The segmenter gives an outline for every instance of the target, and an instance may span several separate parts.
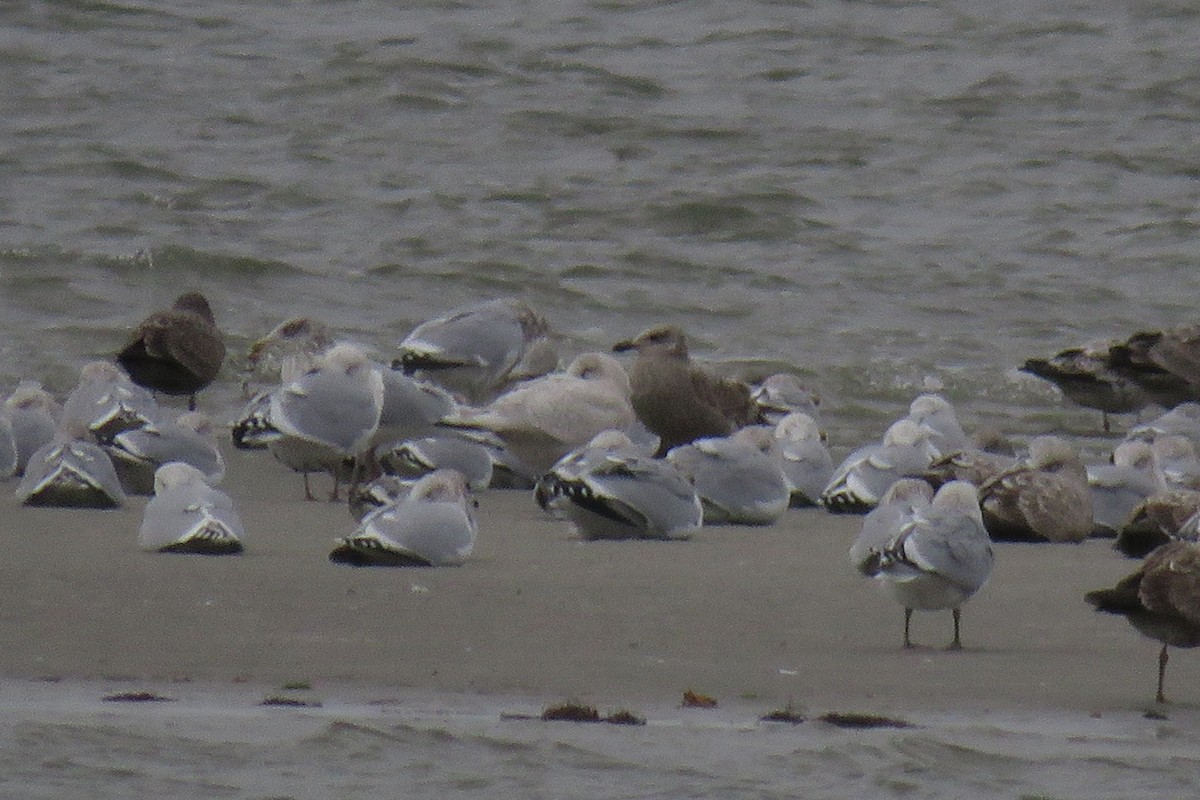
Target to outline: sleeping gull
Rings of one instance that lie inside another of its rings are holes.
[[[776,451],[790,490],[790,506],[795,507],[816,505],[822,491],[832,476],[834,468],[832,457],[824,443],[822,434],[815,420],[807,413],[796,411],[781,418],[775,426]]]
[[[58,424],[58,417],[61,411],[52,397],[37,381],[22,380],[3,404],[12,428],[17,455],[16,474],[22,474],[29,459],[36,450],[53,440]]]
[[[25,505],[38,506],[112,509],[122,505],[126,499],[119,480],[109,457],[100,446],[80,438],[87,435],[82,427],[68,427],[57,433],[55,439],[35,452],[27,463],[25,473],[16,490],[17,497]]]
[[[271,385],[291,383],[316,366],[320,356],[335,344],[332,332],[324,323],[311,317],[301,316],[286,320],[264,336],[252,343],[247,353],[246,364],[251,377],[256,377]]]
[[[549,335],[549,323],[525,302],[513,299],[498,299],[452,309],[445,315],[419,324],[400,344],[400,356],[393,365],[407,373],[436,383],[474,403],[488,403],[511,382],[537,376],[553,370],[557,365],[557,354]]]
[[[935,454],[928,440],[931,430],[906,417],[893,423],[885,432],[881,443],[860,447],[847,456],[833,474],[819,499],[820,505],[833,513],[864,513],[874,507],[893,483],[901,478],[920,476],[929,466]]]
[[[242,552],[243,527],[229,496],[211,486],[202,472],[189,464],[170,462],[158,467],[154,479],[154,494],[145,507],[138,542],[141,549],[154,552],[217,555],[237,554]]]
[[[672,449],[665,458],[693,482],[703,504],[703,525],[771,525],[780,518],[789,506],[790,488],[774,449],[774,437],[771,427],[753,426],[740,429],[727,437],[704,437]]]
[[[669,462],[638,453],[635,449],[613,450],[568,478],[565,472],[556,477],[554,494],[565,501],[561,507],[582,538],[590,540],[634,539],[663,539],[674,538],[701,526],[704,512],[700,497],[692,483]]]
[[[437,435],[401,441],[378,453],[379,464],[385,474],[413,480],[441,468],[454,469],[463,475],[472,490],[481,490],[489,487],[492,481],[494,465],[489,449],[485,445],[458,435],[452,431]]]
[[[1115,536],[1130,518],[1136,507],[1158,489],[1154,471],[1153,454],[1149,444],[1135,440],[1123,442],[1114,449],[1111,464],[1087,465],[1087,475],[1092,497],[1094,525],[1094,533],[1103,536]]]
[[[481,409],[461,408],[441,423],[452,427],[475,428],[492,431],[531,473],[540,475],[563,456],[598,433],[608,429],[626,429],[633,425],[635,417],[629,398],[629,381],[624,369],[614,358],[602,353],[584,353],[574,359],[565,372],[553,373],[522,383]]]
[[[198,468],[210,485],[218,484],[224,475],[225,465],[214,437],[212,424],[207,415],[196,411],[187,411],[174,420],[150,423],[140,428],[124,431],[114,437],[112,443],[103,447],[110,455],[127,494],[148,495],[153,493],[156,472],[161,465],[172,462],[182,462]]]
[[[308,472],[331,471],[336,480],[330,500],[337,500],[341,471],[347,462],[353,462],[367,451],[377,431],[383,404],[383,382],[378,370],[374,369],[362,350],[352,344],[338,344],[322,356],[316,368],[272,394],[269,413],[270,422],[282,435],[268,443],[268,449],[277,459],[305,476],[306,499],[313,499],[307,483]]]
[[[370,513],[384,506],[393,505],[409,494],[416,479],[408,479],[395,475],[383,474],[367,482],[352,486],[348,492],[348,509],[352,518],[360,522]]]
[[[138,326],[131,340],[117,355],[117,360],[135,383],[153,391],[171,395],[189,396],[189,409],[195,410],[195,394],[211,383],[219,372],[224,358],[225,348],[210,307],[203,295],[194,291],[181,294],[169,309],[153,313]]]
[[[1171,541],[1198,538],[1194,518],[1200,510],[1200,491],[1176,488],[1157,491],[1142,500],[1131,512],[1128,518],[1120,527],[1113,545],[1114,549],[1131,558],[1142,558],[1158,547]]]
[[[987,481],[979,487],[979,497],[987,530],[995,541],[1080,542],[1091,534],[1093,527],[1092,499],[1085,468],[1076,450],[1064,440],[1053,436],[1040,436],[1030,441],[1028,458],[1009,470]]]
[[[646,330],[633,339],[619,342],[612,347],[615,352],[636,351],[637,357],[630,372],[631,400],[637,416],[648,430],[660,437],[659,455],[698,438],[724,436],[739,428],[757,421],[759,412],[747,385],[739,381],[722,378],[691,362],[684,333],[677,326],[663,325]]]
[[[1200,403],[1190,401],[1182,403],[1156,418],[1132,427],[1126,435],[1125,439],[1152,442],[1159,437],[1181,435],[1189,439],[1195,447],[1200,447]]]
[[[751,396],[758,408],[758,414],[761,421],[767,424],[777,425],[782,418],[792,413],[800,412],[806,414],[815,421],[819,420],[818,411],[819,397],[801,384],[797,376],[790,373],[776,373],[767,377],[753,389]]]
[[[932,394],[922,394],[913,400],[910,406],[908,417],[929,432],[928,441],[934,452],[934,458],[950,455],[972,448],[971,442],[959,423],[953,406],[942,395]]]
[[[1186,542],[1172,542],[1154,550],[1134,573],[1120,581],[1112,588],[1088,592],[1084,598],[1099,611],[1125,616],[1131,625],[1144,635],[1163,644],[1159,654],[1156,702],[1165,703],[1164,682],[1169,647],[1191,648],[1200,646],[1200,544]]]
[[[983,524],[974,486],[964,481],[952,481],[943,486],[930,501],[928,485],[916,479],[904,479],[892,485],[878,507],[867,514],[862,531],[850,549],[852,564],[864,574],[879,579],[904,609],[904,646],[911,649],[910,624],[912,611],[951,609],[955,631],[949,649],[961,649],[960,630],[960,606],[982,587],[992,571],[994,558],[989,538]]]
[[[95,441],[105,443],[121,431],[139,427],[158,418],[160,412],[157,404],[150,392],[132,382],[117,365],[103,360],[86,363],[80,370],[79,383],[67,398],[62,408],[60,424],[73,429],[80,427]]]
[[[330,561],[357,566],[440,566],[461,564],[472,552],[477,532],[473,509],[474,505],[463,477],[453,470],[438,470],[418,480],[407,495],[397,502],[380,508],[364,517],[355,533],[339,540],[330,555]]]

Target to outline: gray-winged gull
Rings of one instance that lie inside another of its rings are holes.
[[[189,464],[170,462],[158,467],[154,479],[154,494],[145,507],[137,541],[141,549],[154,552],[220,555],[238,554],[243,551],[244,530],[240,519],[229,496],[211,486],[202,472]]]
[[[537,376],[552,371],[557,365],[557,357],[547,321],[526,303],[513,299],[498,299],[459,307],[419,325],[399,344],[400,355],[393,364],[407,373],[433,382],[463,396],[472,403],[488,403],[511,382]]]
[[[113,438],[112,442],[104,447],[111,457],[126,493],[136,495],[153,494],[156,471],[163,464],[174,462],[186,463],[201,471],[209,485],[220,483],[225,471],[225,464],[216,442],[211,421],[204,413],[196,411],[182,413],[175,421],[164,420],[150,423],[140,428],[124,431]]]
[[[790,488],[774,450],[774,437],[771,427],[753,426],[740,429],[727,437],[705,437],[672,449],[665,458],[694,483],[703,505],[703,525],[771,525],[789,508]]]
[[[565,516],[567,501],[565,490],[587,471],[611,456],[620,453],[646,455],[625,431],[607,429],[598,433],[583,445],[564,455],[539,477],[534,486],[535,499],[541,508],[556,516]]]
[[[378,429],[383,403],[383,382],[379,372],[357,346],[342,343],[324,353],[316,368],[271,394],[269,421],[282,435],[268,443],[268,449],[277,459],[305,476],[306,499],[313,499],[307,483],[308,472],[329,471],[336,477],[331,500],[337,500],[341,470],[368,450]]]
[[[364,517],[355,533],[339,540],[330,555],[330,561],[358,566],[441,566],[461,564],[472,553],[477,531],[473,504],[463,476],[452,470],[438,470],[418,480],[407,495],[396,503],[382,507]]]
[[[79,382],[64,402],[59,425],[73,430],[81,428],[94,441],[105,443],[121,431],[139,427],[158,418],[161,414],[158,405],[149,391],[133,383],[117,365],[104,361],[92,361],[81,367]]]
[[[910,406],[908,417],[929,431],[928,441],[934,451],[934,458],[945,456],[972,448],[972,443],[959,422],[954,408],[946,398],[937,394],[922,394],[913,400]]]
[[[724,436],[741,427],[758,421],[759,411],[746,384],[740,381],[722,378],[690,361],[685,334],[675,325],[663,325],[648,329],[632,339],[618,342],[612,347],[615,352],[636,351],[637,357],[630,371],[631,401],[637,416],[648,430],[660,437],[659,455],[698,438]]]
[[[79,437],[86,436],[84,429],[76,427],[61,430],[50,444],[45,445],[33,454],[27,463],[25,473],[16,490],[17,497],[24,505],[37,506],[110,509],[121,506],[126,499],[119,480],[109,457],[100,446]]]
[[[780,419],[775,426],[776,451],[789,486],[792,506],[796,507],[816,505],[821,493],[832,476],[835,465],[816,421],[808,413],[796,411],[788,414]]]
[[[413,480],[441,468],[453,469],[461,473],[472,490],[481,490],[489,487],[492,480],[494,464],[490,450],[487,446],[459,435],[451,430],[437,435],[401,441],[377,453],[380,468],[387,474]]]
[[[1183,403],[1153,419],[1133,426],[1126,435],[1125,440],[1140,440],[1152,442],[1159,437],[1181,435],[1189,439],[1195,447],[1200,447],[1200,403],[1188,401]]]
[[[1194,543],[1174,542],[1155,549],[1134,573],[1118,582],[1114,588],[1088,592],[1084,598],[1099,611],[1123,616],[1143,635],[1162,643],[1158,661],[1156,702],[1165,703],[1164,682],[1169,647],[1192,648],[1200,646],[1200,545]]]
[[[936,452],[929,442],[929,429],[908,418],[895,421],[885,432],[881,442],[860,447],[847,456],[836,470],[819,498],[820,505],[833,513],[864,513],[874,507],[893,483],[901,478],[920,476],[929,466]]]
[[[180,295],[169,309],[155,312],[142,321],[129,342],[117,355],[117,360],[135,383],[153,391],[171,395],[189,396],[189,409],[195,409],[195,394],[215,380],[224,359],[225,347],[208,302],[202,294],[193,291]]]
[[[904,647],[911,647],[910,624],[912,611],[951,609],[953,615],[954,631],[950,649],[960,649],[960,606],[984,585],[992,571],[994,560],[991,544],[985,529],[973,485],[962,481],[953,481],[943,486],[929,502],[927,492],[915,479],[905,479],[893,485],[879,506],[864,518],[864,529],[851,549],[851,560],[861,573],[879,579],[904,609]]]
[[[17,455],[16,474],[22,474],[29,459],[36,450],[52,441],[56,432],[61,411],[56,401],[36,380],[21,381],[4,403],[4,409],[8,416],[12,429]]]
[[[1088,482],[1091,489],[1093,510],[1094,534],[1102,536],[1116,536],[1129,519],[1138,505],[1158,490],[1159,485],[1155,477],[1153,454],[1150,445],[1142,441],[1133,440],[1120,443],[1113,451],[1111,463],[1090,465],[1086,467]]]
[[[819,397],[801,383],[798,377],[791,373],[777,373],[768,376],[752,389],[751,396],[758,408],[759,419],[765,424],[778,425],[779,421],[789,414],[798,412],[806,414],[819,424]]]
[[[606,429],[626,429],[633,425],[635,417],[629,398],[629,381],[624,369],[614,358],[602,353],[585,353],[576,357],[564,372],[554,373],[524,382],[497,398],[484,409],[461,408],[442,423],[454,427],[482,429],[492,431],[531,473],[540,475],[563,456]]]

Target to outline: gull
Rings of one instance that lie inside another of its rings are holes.
[[[1154,461],[1152,449],[1146,442],[1133,440],[1123,442],[1114,449],[1111,464],[1087,465],[1087,478],[1091,491],[1095,532],[1105,536],[1116,536],[1129,519],[1139,504],[1156,492],[1158,485],[1155,479]]]
[[[384,506],[392,505],[398,502],[410,493],[416,479],[408,479],[395,475],[383,474],[367,482],[352,486],[348,492],[348,509],[352,518],[360,522],[370,513]]]
[[[564,455],[539,477],[534,486],[535,499],[541,508],[555,516],[565,517],[565,510],[569,501],[566,496],[566,488],[574,483],[590,469],[598,465],[611,456],[622,453],[645,454],[625,431],[607,429],[596,434],[585,444]]]
[[[1180,404],[1156,418],[1132,427],[1125,436],[1125,440],[1139,440],[1152,443],[1158,438],[1165,436],[1184,436],[1196,447],[1200,447],[1200,403],[1189,401]]]
[[[1078,405],[1102,411],[1103,431],[1110,431],[1109,414],[1136,413],[1152,403],[1150,395],[1138,382],[1114,369],[1110,352],[1113,342],[1105,341],[1074,348],[1068,348],[1047,359],[1030,359],[1024,362],[1021,370],[1053,383],[1065,397]]]
[[[140,428],[125,431],[115,436],[110,444],[103,446],[110,456],[127,493],[137,495],[148,495],[153,493],[156,472],[161,465],[172,462],[183,462],[198,469],[210,485],[218,484],[225,473],[225,465],[214,437],[211,420],[203,412],[189,411],[182,414],[174,421],[164,421],[149,423]]]
[[[15,474],[22,474],[29,459],[36,450],[52,441],[58,426],[58,420],[61,410],[51,395],[36,381],[26,380],[20,382],[4,403],[4,409],[12,428],[14,443],[17,455]]]
[[[1024,541],[1078,542],[1090,535],[1094,526],[1091,495],[1086,470],[1076,450],[1064,440],[1053,436],[1040,436],[1030,441],[1028,457],[1016,466],[984,482],[979,488],[979,498],[986,526],[994,540]]]
[[[753,389],[751,396],[758,408],[759,419],[766,424],[777,425],[782,418],[792,413],[799,412],[806,414],[815,421],[819,419],[818,415],[819,397],[801,384],[797,376],[790,373],[777,373],[769,376]]]
[[[169,462],[157,468],[154,478],[154,494],[145,507],[138,538],[140,549],[153,552],[216,555],[238,554],[243,551],[244,530],[230,497],[209,484],[203,472],[190,464]]]
[[[850,549],[851,562],[863,574],[878,579],[904,609],[904,646],[911,649],[910,624],[913,611],[951,609],[955,631],[949,649],[961,649],[960,628],[960,607],[984,585],[993,569],[994,555],[981,515],[974,486],[964,481],[951,481],[938,490],[931,501],[929,485],[915,479],[902,479],[891,486],[878,506],[865,517],[862,531]]]
[[[476,403],[488,403],[510,383],[544,374],[554,369],[558,361],[547,321],[526,303],[511,298],[493,300],[457,308],[440,317],[421,323],[399,345],[400,355],[392,365],[407,373],[435,383]]]
[[[157,403],[149,391],[133,383],[117,365],[106,361],[92,361],[81,367],[79,383],[66,399],[60,417],[60,425],[74,429],[81,427],[90,438],[101,443],[111,441],[112,437],[124,430],[140,427],[157,419],[160,413]]]
[[[1084,599],[1098,611],[1125,616],[1129,623],[1143,635],[1160,642],[1162,646],[1159,654],[1156,702],[1165,703],[1164,682],[1169,647],[1190,648],[1200,646],[1200,544],[1189,542],[1172,542],[1158,548],[1148,555],[1142,565],[1132,574],[1117,583],[1113,588],[1090,591]]]
[[[795,411],[785,415],[775,424],[774,431],[777,453],[790,490],[790,506],[795,507],[816,505],[822,491],[832,477],[834,466],[831,455],[824,442],[824,437],[816,421],[807,412]]]
[[[355,533],[339,540],[330,555],[330,561],[357,566],[441,566],[462,564],[473,550],[477,529],[473,511],[474,505],[462,475],[452,470],[438,470],[418,480],[409,493],[396,503],[384,506],[364,517]]]
[[[934,452],[934,458],[946,456],[969,449],[972,445],[970,440],[960,425],[953,407],[943,396],[935,394],[922,394],[913,400],[910,406],[908,418],[929,431],[928,442]]]
[[[1159,490],[1148,496],[1135,507],[1118,531],[1113,548],[1130,558],[1142,558],[1158,547],[1171,541],[1198,538],[1194,518],[1200,510],[1200,491],[1176,488]]]
[[[195,394],[210,384],[218,374],[224,358],[225,348],[208,302],[202,294],[193,291],[180,295],[169,309],[155,312],[141,322],[130,341],[117,355],[117,360],[136,384],[156,392],[189,397],[189,410],[195,410]]]
[[[612,357],[602,353],[585,353],[576,357],[564,372],[547,375],[521,383],[482,409],[463,408],[442,420],[442,424],[450,427],[488,430],[495,434],[529,471],[539,475],[573,449],[585,443],[599,432],[609,429],[629,429],[636,420],[630,402],[629,380],[622,366]]]
[[[672,449],[665,459],[691,480],[703,504],[705,525],[771,525],[789,508],[790,488],[774,449],[774,434],[769,427],[753,426],[740,429],[727,437],[705,437]]]
[[[109,457],[100,446],[85,440],[86,429],[76,426],[61,429],[52,442],[38,449],[28,461],[24,475],[16,490],[17,497],[24,505],[37,506],[110,509],[122,506],[126,498]]]
[[[462,474],[472,490],[483,490],[491,484],[494,467],[492,456],[486,446],[458,435],[452,431],[443,434],[402,441],[391,446],[378,455],[380,466],[385,474],[413,480],[441,468],[454,469]]]
[[[270,384],[284,384],[291,383],[316,366],[321,355],[335,344],[333,333],[322,321],[307,316],[300,316],[285,320],[268,333],[251,344],[246,357],[246,365],[250,377],[256,376]]]
[[[1150,445],[1154,474],[1161,488],[1192,490],[1200,489],[1200,460],[1190,439],[1181,435],[1166,435],[1157,437]]]
[[[331,471],[336,480],[330,500],[337,500],[341,471],[347,462],[352,462],[367,452],[378,429],[383,403],[383,380],[361,349],[351,344],[342,343],[333,347],[322,356],[316,368],[270,395],[269,422],[282,434],[269,442],[268,449],[277,459],[305,476],[306,499],[313,499],[308,483],[308,473],[314,471]]]
[[[752,399],[749,387],[740,381],[724,379],[690,362],[685,335],[680,328],[670,325],[663,325],[648,329],[633,339],[619,342],[612,347],[615,352],[636,351],[637,357],[630,372],[631,402],[638,417],[648,430],[660,437],[659,456],[671,449],[703,437],[726,436],[736,429],[758,421],[758,407]]]
[[[859,448],[848,455],[834,472],[819,499],[820,505],[833,513],[864,513],[875,506],[889,487],[900,478],[921,476],[931,463],[936,452],[929,442],[930,429],[910,419],[904,418],[893,423],[885,432],[881,443],[868,445]]]
[[[563,511],[583,539],[592,540],[676,538],[702,525],[704,514],[702,502],[693,484],[672,463],[627,449],[610,451],[571,477],[557,476],[554,493],[564,500]]]

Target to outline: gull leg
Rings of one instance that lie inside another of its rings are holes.
[[[309,473],[305,471],[302,472],[305,491],[305,499],[309,501],[315,501],[317,498],[312,494],[309,482]]]
[[[1159,656],[1158,676],[1156,702],[1161,703],[1166,703],[1163,690],[1164,684],[1165,671],[1168,660],[1168,647],[1164,644],[1161,649]]]
[[[950,650],[961,650],[962,646],[960,638],[960,609],[955,607],[952,611],[954,632],[952,641],[948,648]]]
[[[910,624],[913,609],[909,608],[905,608],[904,625],[904,647],[911,649],[913,645],[910,638]]]

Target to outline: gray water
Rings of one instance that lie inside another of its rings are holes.
[[[65,394],[85,359],[113,354],[136,321],[189,287],[208,294],[234,355],[285,317],[310,312],[385,355],[418,322],[461,303],[514,294],[542,309],[574,350],[603,348],[660,320],[683,323],[698,355],[736,370],[795,369],[822,395],[834,442],[850,446],[875,435],[923,388],[943,389],[969,426],[992,422],[1011,432],[1096,432],[1099,415],[1065,407],[1055,390],[1014,370],[1026,358],[1092,339],[1197,321],[1200,172],[1200,7],[1188,2],[875,2],[442,0],[438,2],[56,2],[0,3],[0,393],[30,376]],[[640,746],[617,745],[618,757],[555,746],[552,734],[527,745],[507,731],[466,744],[485,765],[501,753],[505,777],[463,786],[436,755],[463,746],[456,735],[388,729],[388,736],[419,739],[427,791],[544,787],[543,796],[598,796],[613,776],[631,781],[628,796],[764,796],[818,786],[878,795],[946,793],[951,776],[914,779],[911,771],[958,758],[964,766],[996,763],[990,750],[900,737],[839,751],[823,740],[764,754],[726,730],[716,743],[671,739],[688,757],[646,768]],[[1063,796],[1137,795],[1141,746],[1111,754],[1102,747],[1063,750],[1051,779],[1022,782],[1027,753],[972,782],[974,793],[1008,795],[1023,786]],[[89,725],[50,732],[98,749],[80,781],[50,776],[46,796],[118,796],[127,785],[152,785],[157,797],[194,795],[195,785],[173,778],[130,784],[122,753],[145,746],[144,732],[94,733]],[[376,734],[338,726],[292,745],[300,755],[280,768],[326,776]],[[241,400],[236,357],[201,406],[231,416]],[[748,783],[692,762],[739,740]],[[23,732],[21,758],[64,759]],[[255,796],[215,779],[212,796]],[[250,765],[246,787],[272,778]],[[225,753],[198,748],[195,765]]]

